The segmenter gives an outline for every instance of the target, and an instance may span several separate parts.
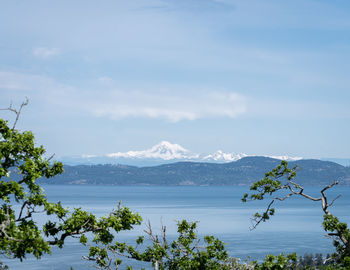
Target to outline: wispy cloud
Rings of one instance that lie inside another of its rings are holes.
[[[0,72],[0,92],[8,92],[7,96],[16,96],[20,93],[29,97],[33,96],[37,100],[41,99],[44,104],[51,108],[64,108],[65,113],[70,110],[72,114],[78,111],[87,112],[97,117],[106,117],[115,120],[131,117],[132,118],[143,118],[162,119],[173,122],[211,118],[218,118],[222,117],[235,118],[246,112],[245,97],[238,93],[230,91],[219,91],[211,89],[179,89],[177,88],[164,90],[160,88],[156,90],[152,89],[143,89],[135,90],[127,88],[123,89],[112,85],[112,80],[106,77],[102,77],[97,79],[100,83],[97,87],[99,89],[86,89],[79,87],[62,84],[50,78],[42,76],[31,75],[8,72]]]
[[[102,100],[91,105],[91,111],[98,116],[106,116],[113,119],[119,119],[127,117],[132,117],[162,119],[168,120],[172,122],[177,122],[183,120],[195,120],[205,118],[211,118],[224,117],[235,118],[246,112],[245,103],[245,99],[242,95],[232,92],[206,91],[202,92],[198,91],[190,90],[185,93],[179,93],[176,91],[154,91],[149,92],[113,90],[109,90],[105,95]]]
[[[34,56],[42,58],[47,59],[60,54],[60,50],[57,48],[56,48],[39,47],[35,48],[34,48],[32,52]]]
[[[308,101],[296,99],[285,100],[278,97],[272,98],[256,98],[234,91],[209,88],[205,89],[193,86],[139,87],[119,86],[109,77],[96,78],[96,84],[88,87],[65,84],[46,76],[0,71],[0,93],[5,106],[11,100],[22,99],[26,96],[36,101],[36,104],[44,104],[46,109],[72,115],[79,113],[87,114],[92,116],[117,120],[128,118],[143,119],[161,119],[172,122],[177,122],[185,120],[211,119],[220,118],[234,119],[243,116],[257,118],[272,118],[305,119],[337,119],[350,117],[347,101],[335,103],[331,101],[313,100]]]

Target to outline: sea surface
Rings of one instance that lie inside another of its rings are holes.
[[[268,222],[260,224],[255,230],[250,230],[251,224],[250,219],[255,212],[264,210],[268,201],[242,203],[240,199],[244,193],[249,191],[248,187],[184,186],[165,187],[161,186],[129,186],[43,185],[49,201],[54,202],[61,201],[64,207],[80,207],[99,216],[107,215],[111,210],[116,209],[119,201],[133,211],[139,213],[143,218],[143,224],[130,231],[117,234],[118,240],[133,243],[137,236],[144,235],[145,224],[150,220],[154,232],[160,231],[161,226],[166,225],[169,240],[176,238],[176,222],[185,219],[189,221],[198,221],[198,232],[200,236],[213,235],[226,243],[226,247],[230,256],[238,257],[244,260],[248,257],[252,259],[262,260],[267,253],[275,254],[297,252],[299,256],[308,253],[321,253],[325,255],[334,251],[331,240],[326,237],[321,225],[323,213],[320,202],[313,202],[301,197],[275,203],[276,213]],[[81,258],[89,252],[75,239],[69,239],[63,249],[53,248],[52,255],[46,255],[39,260],[29,257],[22,262],[15,260],[2,260],[12,269],[71,269],[89,269],[90,263]],[[350,223],[350,187],[337,186],[329,190],[327,194],[330,199],[342,194],[330,210],[343,221]],[[136,269],[143,267],[147,269],[152,269],[149,264],[142,264],[132,261],[126,261],[124,266],[131,265]],[[314,196],[319,196],[321,187],[307,187],[304,191]],[[45,218],[39,215],[38,223],[44,222]]]

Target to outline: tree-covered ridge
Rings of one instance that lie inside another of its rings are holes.
[[[150,167],[138,167],[123,165],[90,165],[64,166],[65,173],[48,180],[42,179],[40,183],[57,184],[96,184],[119,185],[249,185],[258,179],[268,171],[280,164],[280,160],[264,157],[247,157],[234,162],[222,164],[187,162],[182,162]],[[330,179],[337,179],[341,185],[350,185],[350,168],[332,162],[316,160],[298,160],[300,161],[290,162],[290,166],[298,166],[296,179],[300,184],[307,185],[325,185],[329,183]]]

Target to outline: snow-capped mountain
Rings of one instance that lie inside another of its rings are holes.
[[[163,141],[146,150],[137,150],[122,152],[111,153],[104,155],[87,155],[63,157],[60,160],[67,164],[73,165],[82,164],[123,164],[139,166],[151,166],[174,162],[181,161],[212,162],[221,163],[236,161],[242,158],[254,155],[250,155],[242,153],[227,153],[221,150],[215,152],[210,154],[200,154],[192,152],[177,144],[173,144],[167,141]],[[290,161],[293,161],[303,159],[300,157],[278,156],[269,156],[272,158]]]
[[[108,157],[117,158],[136,158],[140,159],[145,158],[161,159],[165,160],[182,159],[192,159],[200,157],[198,154],[193,154],[188,150],[177,144],[172,144],[166,141],[163,141],[155,145],[149,149],[145,150],[137,151],[119,152],[115,153],[107,154]]]
[[[212,154],[206,155],[203,158],[203,160],[213,161],[222,162],[229,162],[236,161],[244,157],[248,156],[248,155],[243,153],[239,154],[231,153],[226,153],[221,150],[219,150]]]
[[[284,155],[280,156],[266,156],[264,157],[268,157],[281,160],[291,161],[295,161],[303,159],[302,157],[291,157]]]

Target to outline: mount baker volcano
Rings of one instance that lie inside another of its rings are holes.
[[[183,161],[206,162],[225,163],[239,160],[244,157],[255,156],[242,153],[227,153],[221,150],[219,150],[213,153],[205,154],[194,153],[177,144],[173,144],[167,141],[163,141],[145,150],[135,150],[124,152],[118,152],[101,155],[91,155],[69,156],[61,157],[59,160],[68,165],[91,164],[124,164],[138,166],[151,166],[175,162]],[[269,157],[283,160],[294,161],[302,159],[301,157],[277,156],[269,156]]]

